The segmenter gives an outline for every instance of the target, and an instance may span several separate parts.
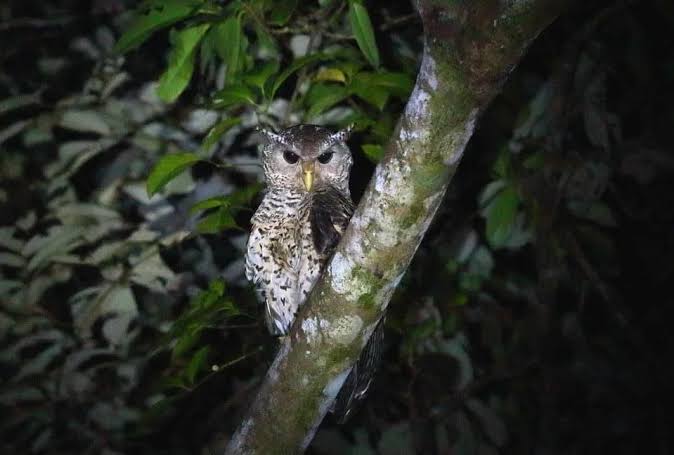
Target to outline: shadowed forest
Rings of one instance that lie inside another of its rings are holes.
[[[278,129],[301,123],[325,125],[335,131],[353,124],[351,191],[356,203],[363,193],[414,87],[423,47],[423,28],[411,2],[324,0],[149,0],[47,0],[33,3],[9,0],[0,7],[0,452],[23,454],[202,454],[217,441],[226,441],[240,424],[276,352],[278,341],[266,331],[262,306],[244,275],[244,256],[251,216],[263,195],[264,181],[259,161],[260,125]],[[669,327],[674,316],[670,285],[674,282],[674,159],[671,137],[674,121],[674,3],[666,0],[616,1],[574,1],[535,40],[480,119],[439,210],[387,310],[384,358],[366,399],[343,426],[328,415],[309,448],[309,454],[478,454],[671,454],[674,450],[672,431],[674,333]]]

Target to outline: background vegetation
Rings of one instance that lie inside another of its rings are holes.
[[[243,275],[242,258],[250,215],[260,197],[261,171],[257,164],[255,127],[261,123],[279,127],[306,121],[338,127],[355,123],[353,193],[359,198],[414,82],[421,46],[421,26],[407,2],[158,0],[149,2],[52,0],[36,3],[10,1],[0,6],[0,301],[0,439],[4,452],[26,453],[196,453],[217,435],[235,429],[274,353],[275,341],[265,333],[259,306]],[[540,37],[479,124],[443,206],[391,304],[388,317],[386,359],[363,407],[345,427],[326,421],[310,449],[311,453],[385,453],[669,453],[673,443],[669,428],[673,377],[667,368],[674,346],[669,324],[674,249],[671,134],[674,79],[673,6],[665,0],[635,2],[589,1],[577,6]]]

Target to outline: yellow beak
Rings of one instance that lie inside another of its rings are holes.
[[[303,180],[306,190],[310,192],[313,186],[314,176],[315,164],[313,160],[308,162],[302,162]]]

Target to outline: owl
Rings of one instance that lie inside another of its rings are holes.
[[[296,125],[278,133],[261,131],[267,140],[260,153],[266,181],[266,194],[251,220],[252,227],[247,246],[246,261],[246,276],[254,285],[265,308],[265,321],[270,334],[282,336],[288,333],[300,306],[304,303],[347,226],[354,208],[349,189],[349,178],[353,160],[346,142],[350,134],[350,128],[336,133],[316,125]],[[346,381],[335,402],[333,410],[340,421],[346,418],[356,402],[364,396],[379,361],[384,327],[378,327]]]

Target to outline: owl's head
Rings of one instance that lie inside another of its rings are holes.
[[[350,134],[350,127],[335,133],[325,128],[314,125],[297,125],[276,133],[266,130],[260,130],[267,140],[262,150],[262,162],[267,184],[271,188],[281,188],[308,192],[323,186],[334,186],[348,193],[348,181],[353,160],[346,142]]]

